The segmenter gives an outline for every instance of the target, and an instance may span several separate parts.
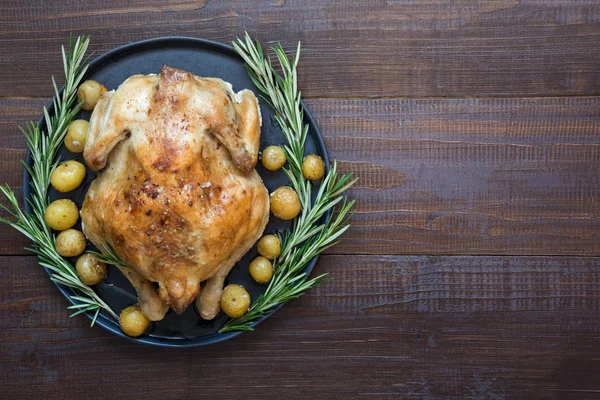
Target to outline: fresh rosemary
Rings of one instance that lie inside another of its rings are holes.
[[[304,124],[300,93],[297,86],[297,68],[300,52],[300,42],[292,62],[288,59],[280,43],[273,48],[283,75],[279,76],[268,58],[264,56],[261,44],[252,40],[247,32],[243,40],[238,38],[233,44],[234,49],[245,61],[247,72],[265,99],[275,111],[275,117],[282,130],[287,143],[284,147],[289,165],[284,171],[292,186],[298,193],[302,206],[302,212],[294,222],[291,232],[280,235],[282,242],[282,252],[278,259],[274,260],[274,275],[265,292],[253,303],[248,312],[241,317],[229,320],[219,332],[246,330],[253,331],[252,322],[267,314],[277,306],[302,295],[307,290],[320,283],[325,273],[309,280],[305,270],[307,264],[318,254],[337,243],[339,238],[349,227],[347,223],[354,201],[348,201],[343,193],[357,181],[350,175],[338,176],[336,162],[331,166],[330,170],[323,180],[317,193],[314,203],[311,202],[311,183],[304,178],[301,169],[304,156],[304,146],[309,126]],[[324,223],[319,223],[326,213],[340,203],[340,209],[335,217],[331,216]]]
[[[64,87],[61,94],[53,77],[52,79],[55,93],[53,104],[54,109],[52,115],[44,106],[44,116],[48,132],[42,132],[39,126],[31,122],[21,129],[25,137],[33,162],[31,166],[23,162],[31,178],[31,197],[27,199],[33,212],[29,213],[21,208],[14,192],[8,185],[0,186],[0,191],[8,201],[9,205],[0,204],[15,220],[0,218],[0,222],[6,223],[32,240],[33,246],[27,249],[38,255],[40,265],[52,271],[51,280],[62,285],[72,288],[76,294],[70,297],[76,303],[68,308],[75,311],[71,316],[87,312],[93,312],[91,325],[93,326],[101,310],[105,310],[116,319],[119,318],[104,301],[88,286],[81,282],[72,264],[57,253],[55,245],[55,238],[45,221],[44,215],[49,202],[48,191],[50,176],[59,163],[55,160],[57,153],[63,142],[68,126],[80,110],[80,105],[75,104],[77,89],[80,82],[87,69],[87,59],[85,55],[89,42],[89,37],[78,37],[74,44],[71,37],[69,53],[62,46],[62,55],[65,77]]]
[[[113,265],[119,267],[123,267],[133,269],[133,267],[121,259],[114,249],[110,244],[106,243],[101,246],[103,247],[102,252],[91,251],[90,253],[96,256],[97,260],[105,264]]]

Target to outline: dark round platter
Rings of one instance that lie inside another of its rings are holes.
[[[116,48],[91,61],[85,79],[93,79],[103,84],[110,90],[115,89],[130,75],[158,73],[163,64],[191,72],[199,76],[220,78],[231,83],[235,91],[246,88],[250,89],[258,96],[259,92],[245,71],[241,58],[227,45],[202,39],[183,37],[165,37],[136,42]],[[179,316],[170,310],[164,320],[152,323],[147,333],[138,338],[130,338],[122,333],[117,322],[105,313],[101,313],[96,323],[111,332],[134,342],[167,347],[184,347],[208,345],[233,338],[242,332],[217,333],[228,319],[222,312],[212,321],[203,321],[191,305],[186,312]],[[118,313],[127,306],[137,303],[137,296],[126,278],[116,268],[110,267],[106,281],[95,286],[95,290],[112,309]],[[266,285],[260,285],[254,282],[248,272],[248,264],[258,254],[254,246],[233,268],[226,283],[236,283],[245,287],[249,292],[253,301],[266,289]],[[285,140],[273,116],[273,110],[260,98],[262,121],[260,150],[269,145],[285,144]],[[320,154],[328,169],[329,163],[327,151],[317,124],[303,102],[305,122],[311,126],[305,145],[306,154]],[[80,207],[89,186],[96,175],[89,169],[83,184],[73,192],[62,195],[50,188],[50,199],[70,198]],[[282,185],[289,184],[282,171],[267,171],[259,162],[256,168],[269,192]],[[264,233],[272,233],[291,229],[291,222],[281,221],[272,216]],[[24,200],[30,196],[29,175],[25,169],[23,179]],[[63,147],[59,155],[63,161],[81,156],[71,153]],[[70,288],[57,285],[61,293],[72,302],[70,296],[74,294]],[[253,323],[254,327],[275,312],[279,307]],[[312,270],[316,262],[316,257],[306,268],[307,274]],[[90,113],[81,111],[79,118],[89,120]],[[41,117],[39,127],[45,132],[45,122]],[[31,166],[32,160],[28,153],[26,162]],[[25,201],[25,208],[31,212],[29,205]],[[49,112],[53,109],[50,103]]]

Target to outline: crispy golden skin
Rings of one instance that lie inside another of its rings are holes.
[[[268,193],[254,167],[257,161],[261,119],[256,97],[248,89],[234,94],[230,85],[219,79],[197,77],[190,73],[164,66],[159,75],[138,75],[130,77],[115,91],[105,94],[99,101],[92,115],[84,156],[86,163],[94,170],[104,169],[88,190],[81,212],[85,235],[99,248],[106,242],[114,248],[120,257],[135,269],[125,273],[138,292],[141,309],[152,320],[162,319],[168,306],[181,314],[198,295],[201,282],[207,280],[197,304],[203,318],[212,319],[219,310],[219,298],[225,278],[233,266],[261,235],[268,221],[269,209]],[[150,282],[158,283],[158,291],[154,290]]]

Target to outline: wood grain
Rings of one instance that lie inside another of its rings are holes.
[[[48,78],[50,74],[61,76],[59,49],[70,33],[93,35],[92,49],[100,54],[116,46],[152,37],[175,35],[197,36],[228,43],[246,30],[266,42],[281,41],[288,50],[294,49],[297,41],[302,41],[304,49],[301,67],[302,89],[306,97],[405,97],[522,96],[597,95],[600,91],[597,67],[600,62],[600,9],[596,1],[555,0],[548,2],[537,0],[405,0],[345,2],[316,0],[260,1],[209,1],[187,0],[82,1],[4,0],[0,11],[0,92],[4,96],[50,96],[52,92]]]
[[[358,205],[352,228],[342,245],[332,250],[341,254],[353,253],[386,254],[428,253],[449,254],[578,254],[597,255],[600,249],[597,233],[600,229],[600,100],[596,97],[584,98],[385,100],[314,100],[308,102],[324,132],[328,149],[333,157],[351,163],[341,169],[362,171],[355,163],[366,162],[376,168],[387,170],[384,174],[359,174],[361,181],[351,196],[357,199]],[[384,179],[398,180],[401,173],[405,182],[390,186]]]
[[[333,279],[283,308],[254,332],[212,347],[188,349],[162,349],[133,345],[97,327],[90,330],[87,318],[68,318],[65,301],[31,257],[4,257],[4,279],[0,281],[0,322],[3,334],[0,338],[0,363],[12,365],[3,372],[3,396],[17,398],[80,398],[86,394],[102,393],[102,397],[139,398],[141,393],[159,393],[162,399],[191,398],[256,398],[385,398],[428,399],[465,397],[483,399],[526,398],[594,398],[600,391],[600,384],[596,378],[600,367],[600,258],[563,257],[326,256],[318,263],[317,272],[328,272]]]
[[[600,99],[595,97],[573,98],[500,99],[354,100],[310,100],[308,105],[320,124],[331,156],[340,161],[340,170],[355,173],[361,180],[349,194],[358,201],[352,228],[341,243],[328,252],[339,254],[509,254],[600,255],[600,140]],[[16,161],[23,156],[23,140],[14,125],[20,121],[37,118],[44,100],[0,100],[0,129],[0,146],[8,149],[0,150],[0,179],[19,189],[22,173]],[[4,226],[0,226],[0,253],[5,254],[22,254],[23,240]]]

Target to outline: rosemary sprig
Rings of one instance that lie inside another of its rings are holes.
[[[107,243],[103,243],[102,248],[103,252],[98,252],[94,251],[88,252],[96,256],[97,260],[103,263],[119,267],[123,267],[133,269],[133,267],[121,259],[112,246]]]
[[[31,213],[24,211],[20,206],[14,192],[8,185],[0,186],[0,191],[8,202],[8,206],[0,204],[15,220],[0,218],[0,222],[5,223],[19,231],[31,240],[34,245],[28,250],[38,255],[40,264],[52,271],[51,280],[62,285],[72,288],[76,294],[70,297],[77,303],[67,308],[75,311],[71,316],[86,312],[95,313],[90,325],[94,324],[101,310],[105,310],[116,319],[119,318],[104,301],[88,286],[81,282],[72,264],[57,253],[55,245],[55,238],[45,222],[44,213],[49,204],[48,189],[50,182],[50,176],[58,164],[55,159],[64,139],[68,126],[80,110],[80,105],[75,104],[77,88],[87,69],[87,59],[85,55],[89,42],[89,37],[78,37],[74,44],[70,37],[70,48],[68,54],[62,49],[62,57],[64,66],[65,80],[62,94],[59,90],[56,81],[52,78],[55,93],[52,115],[44,106],[44,115],[47,132],[42,132],[39,126],[31,122],[21,129],[25,137],[33,162],[31,166],[23,161],[23,165],[30,174],[32,194],[28,201],[32,209]]]
[[[241,317],[229,320],[219,332],[242,330],[253,331],[252,322],[268,313],[277,306],[302,295],[307,290],[320,283],[325,274],[309,279],[304,271],[309,262],[318,254],[337,243],[339,238],[349,227],[347,223],[354,201],[348,201],[343,193],[357,181],[350,175],[343,175],[338,177],[337,166],[335,162],[321,184],[314,203],[311,202],[311,184],[303,176],[301,168],[304,155],[304,144],[310,127],[303,122],[304,115],[300,100],[301,96],[297,86],[297,68],[300,52],[300,42],[292,62],[286,55],[280,43],[272,48],[282,69],[282,76],[278,75],[269,58],[264,57],[262,47],[258,41],[254,42],[246,32],[244,40],[238,38],[233,44],[234,50],[244,59],[246,68],[253,82],[262,93],[263,97],[275,111],[275,117],[287,142],[284,147],[289,165],[284,171],[292,186],[298,193],[302,206],[302,213],[295,219],[292,231],[281,236],[282,242],[282,252],[278,259],[274,260],[274,276],[266,290],[252,305],[247,313]],[[324,223],[319,223],[326,213],[340,203],[340,209],[335,217],[329,217]]]

